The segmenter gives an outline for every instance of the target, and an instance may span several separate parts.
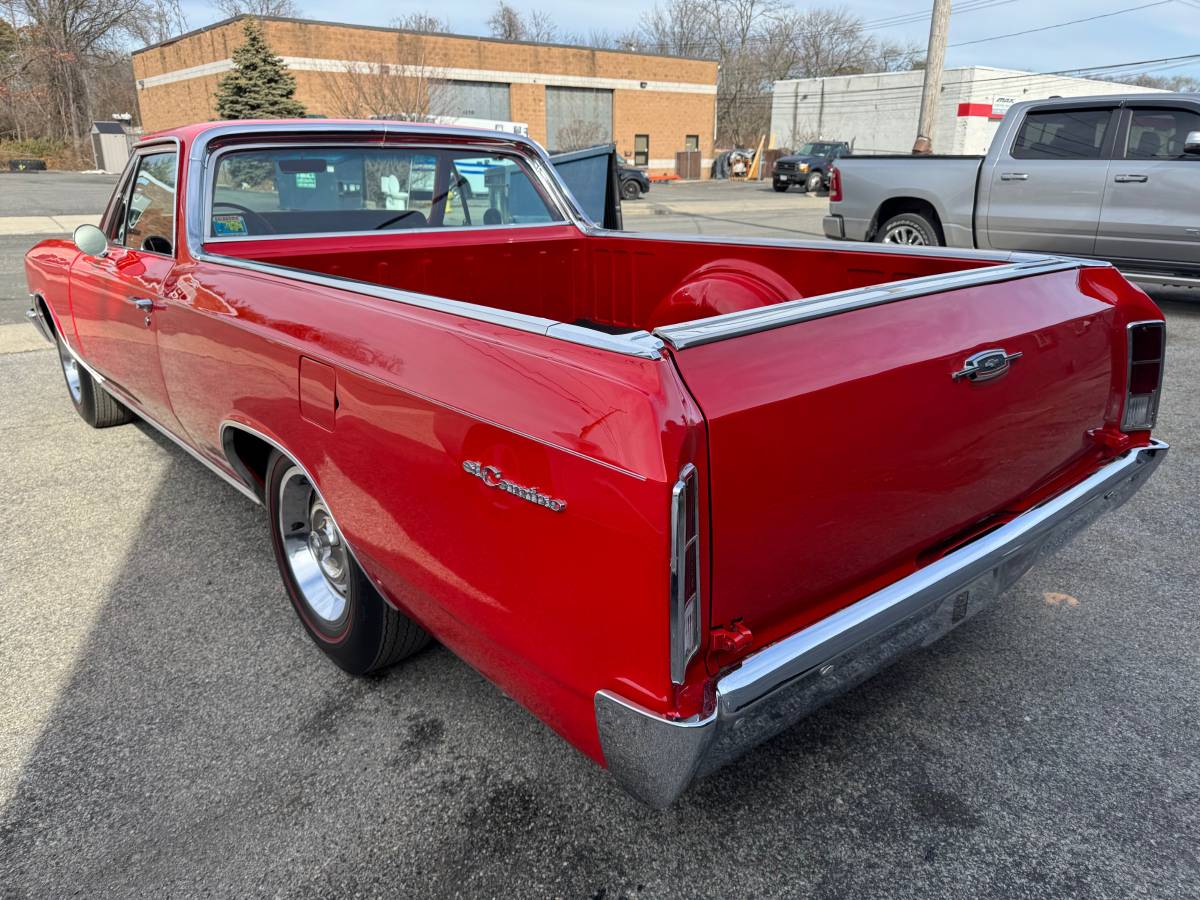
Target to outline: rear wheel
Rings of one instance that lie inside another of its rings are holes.
[[[266,486],[273,550],[292,605],[311,638],[339,667],[353,674],[363,674],[395,663],[425,647],[430,641],[428,633],[411,619],[395,610],[386,602],[356,562],[324,500],[305,472],[283,454],[274,452],[268,464]]]
[[[941,242],[936,228],[931,221],[919,213],[907,212],[892,217],[886,221],[876,234],[874,240],[881,243],[900,244],[914,246],[940,246]]]
[[[61,366],[70,399],[80,417],[93,428],[104,428],[128,423],[136,417],[132,412],[109,394],[76,359],[67,348],[62,338],[55,333],[55,338]]]
[[[641,196],[641,189],[638,183],[632,179],[628,179],[621,184],[621,195],[624,200],[638,200]]]

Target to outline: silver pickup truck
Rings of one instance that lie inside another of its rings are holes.
[[[1200,94],[1152,94],[1131,96],[1051,99],[1014,104],[1003,118],[986,157],[852,156],[839,161],[830,185],[830,213],[824,220],[825,235],[837,239],[1003,250],[1038,251],[1111,260],[1131,279],[1143,284],[1200,287]]]

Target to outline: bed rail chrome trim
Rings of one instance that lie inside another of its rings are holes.
[[[711,773],[917,648],[930,644],[993,603],[1041,557],[1057,551],[1102,514],[1121,505],[1138,490],[1167,455],[1168,444],[1155,440],[1148,445],[1127,451],[1080,482],[984,536],[842,610],[751,655],[717,680],[714,706],[706,716],[685,720],[669,719],[604,689],[594,697],[600,741],[607,765],[619,784],[634,796],[655,807],[669,806],[693,778]]]
[[[1109,263],[1063,257],[1036,257],[982,268],[902,280],[877,287],[852,289],[782,303],[772,306],[720,315],[697,321],[659,327],[653,333],[678,350],[821,318],[907,299],[1031,276],[1087,267],[1108,267]]]

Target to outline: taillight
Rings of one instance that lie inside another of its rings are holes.
[[[698,480],[695,466],[688,464],[683,467],[672,492],[671,507],[671,568],[669,621],[670,631],[670,665],[672,682],[682,685],[687,664],[698,649],[700,641],[700,584]]]
[[[1127,391],[1121,429],[1126,432],[1148,430],[1154,426],[1159,405],[1165,357],[1165,323],[1160,321],[1131,323],[1128,327],[1128,364]]]
[[[831,168],[829,182],[828,200],[832,202],[839,202],[843,200],[842,191],[842,183],[840,171],[836,166]]]

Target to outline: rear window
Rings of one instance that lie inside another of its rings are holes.
[[[417,148],[358,147],[278,148],[225,152],[218,158],[213,182],[209,237],[249,237],[445,227],[514,226],[554,222],[562,219],[520,159],[506,155]]]
[[[1026,117],[1015,140],[1011,153],[1014,158],[1064,160],[1099,159],[1111,120],[1111,109],[1056,110],[1029,113]]]

